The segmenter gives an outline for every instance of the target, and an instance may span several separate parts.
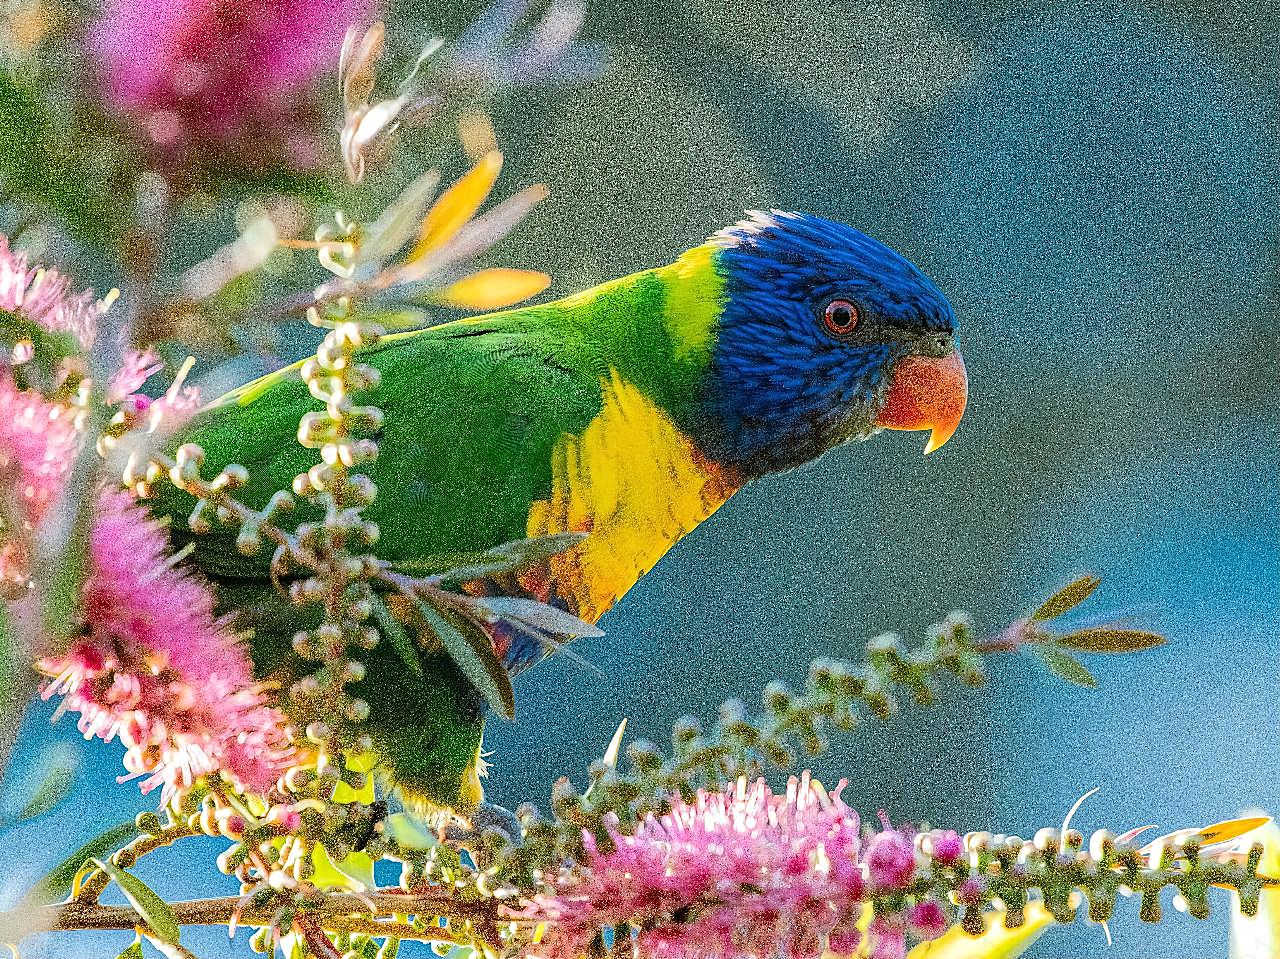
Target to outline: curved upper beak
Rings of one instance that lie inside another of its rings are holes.
[[[894,365],[883,408],[875,421],[875,426],[899,430],[930,430],[931,434],[924,451],[926,455],[940,449],[954,433],[962,418],[967,403],[967,375],[963,359],[957,349],[944,357],[935,357],[912,355],[901,358]]]

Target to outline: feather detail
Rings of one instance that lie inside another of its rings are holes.
[[[679,540],[718,509],[742,484],[733,472],[705,458],[666,413],[615,371],[602,384],[603,401],[601,411],[579,435],[563,435],[552,452],[552,484],[549,496],[532,504],[526,535],[541,536],[557,532],[582,531],[591,534],[582,543],[548,560],[545,570],[537,570],[521,579],[526,590],[544,601],[558,602],[587,622],[595,622]]]

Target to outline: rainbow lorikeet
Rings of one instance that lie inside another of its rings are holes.
[[[486,589],[545,601],[593,624],[678,541],[752,479],[804,463],[847,441],[865,439],[884,428],[932,430],[926,453],[948,441],[965,410],[967,384],[951,307],[933,283],[901,255],[854,229],[812,216],[777,211],[753,214],[663,267],[630,275],[558,301],[462,320],[387,338],[361,356],[381,373],[380,385],[360,397],[385,411],[379,457],[365,468],[380,493],[365,515],[381,527],[376,555],[392,564],[481,553],[512,541],[574,531],[589,533],[574,546]],[[370,705],[366,726],[388,777],[409,800],[466,813],[482,799],[478,775],[485,701],[439,643],[420,642],[421,670],[411,671],[390,642],[364,654],[365,677],[348,688]],[[234,461],[248,467],[250,483],[237,495],[256,508],[315,463],[315,454],[293,442],[300,416],[319,407],[294,367],[266,377],[212,404],[175,441],[202,445],[214,470]],[[300,612],[273,588],[264,559],[242,556],[216,533],[191,539],[185,521],[192,499],[174,490],[157,498],[153,510],[171,516],[174,539],[195,543],[190,561],[217,583],[225,605],[253,635],[251,646],[259,675],[288,683],[311,669],[290,648]],[[524,634],[494,634],[496,652],[513,674],[549,652]]]

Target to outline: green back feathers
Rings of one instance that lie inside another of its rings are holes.
[[[601,385],[617,374],[678,422],[684,422],[712,353],[724,291],[712,246],[691,250],[670,266],[635,274],[554,302],[390,336],[361,358],[382,373],[382,385],[361,397],[387,413],[379,458],[366,469],[382,493],[368,513],[382,528],[381,554],[393,559],[467,552],[524,536],[528,505],[548,493],[550,452],[562,433],[578,434],[601,409]],[[316,462],[318,455],[295,442],[297,423],[303,414],[320,407],[300,378],[297,363],[229,393],[199,416],[177,442],[194,442],[205,448],[210,472],[235,461],[249,469],[250,482],[243,499],[256,508]],[[265,562],[241,557],[229,546],[230,532],[197,541],[197,563],[218,576],[260,576]],[[183,538],[191,502],[184,494],[162,491],[158,511],[174,515],[177,538]]]

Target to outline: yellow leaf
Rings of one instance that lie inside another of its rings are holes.
[[[1229,820],[1202,828],[1198,832],[1203,839],[1202,845],[1207,845],[1230,841],[1262,827],[1270,822],[1269,817],[1248,817],[1239,819]]]
[[[503,157],[500,151],[493,150],[482,157],[472,169],[442,194],[423,220],[418,240],[405,262],[413,262],[448,242],[472,217],[489,195],[502,167]]]
[[[1032,901],[1026,907],[1024,924],[1014,929],[1005,929],[1003,911],[996,910],[985,915],[986,930],[977,937],[968,935],[958,923],[936,940],[920,943],[910,950],[907,959],[1013,959],[1025,952],[1054,921],[1041,902]]]
[[[493,268],[479,271],[457,281],[439,293],[439,300],[444,304],[462,309],[481,311],[500,309],[522,301],[538,294],[550,285],[551,279],[547,274],[535,271],[501,268]]]

